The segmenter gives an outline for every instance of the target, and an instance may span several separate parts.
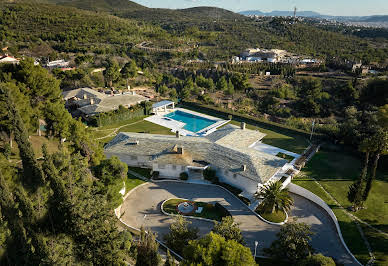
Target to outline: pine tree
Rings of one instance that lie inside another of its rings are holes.
[[[43,181],[43,177],[42,172],[36,161],[34,152],[30,143],[29,140],[28,132],[20,115],[19,111],[15,105],[12,95],[8,89],[3,86],[0,86],[0,93],[4,96],[8,109],[10,120],[14,121],[14,125],[15,139],[18,145],[20,156],[22,161],[23,169],[24,176],[26,181],[31,184],[37,184]]]
[[[93,178],[88,167],[88,162],[79,155],[72,155],[61,153],[54,155],[48,155],[46,150],[44,150],[45,162],[44,160],[43,168],[54,194],[53,196],[57,204],[58,212],[55,214],[61,216],[61,220],[66,231],[71,235],[77,245],[76,249],[79,257],[86,261],[89,261],[97,265],[120,265],[124,263],[124,253],[121,249],[122,244],[122,240],[116,227],[116,221],[112,211],[109,206],[104,195],[97,195],[93,194]]]
[[[141,228],[140,240],[137,246],[137,253],[136,266],[153,266],[158,265],[160,261],[160,257],[158,251],[159,246],[157,242],[156,241],[156,236],[151,231],[145,232],[144,228]]]

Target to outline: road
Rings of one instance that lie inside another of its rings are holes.
[[[159,182],[157,183],[148,183],[132,192],[124,202],[121,211],[123,221],[132,227],[139,228],[142,226],[157,233],[159,240],[163,241],[163,235],[168,233],[170,224],[174,221],[170,217],[162,214],[160,208],[163,201],[170,198],[183,198],[198,201],[214,203],[218,202],[227,208],[236,221],[240,224],[240,228],[248,246],[254,251],[254,241],[259,241],[258,254],[262,254],[262,249],[270,246],[271,242],[276,239],[276,233],[280,231],[280,226],[267,224],[261,220],[249,210],[249,208],[235,197],[223,189],[215,186],[208,186],[199,184],[195,184],[172,182]],[[305,198],[292,194],[295,203],[291,211],[290,219],[295,219],[299,222],[304,222],[311,225],[312,229],[315,233],[312,239],[312,244],[316,251],[325,255],[332,257],[342,264],[351,265],[356,265],[341,243],[332,221],[326,213],[319,207]],[[192,225],[199,228],[201,235],[208,234],[214,225],[210,222],[191,219]]]

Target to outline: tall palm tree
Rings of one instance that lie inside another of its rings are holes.
[[[388,153],[388,131],[385,129],[380,129],[373,137],[370,146],[374,153],[374,159],[372,165],[371,174],[367,180],[366,186],[363,195],[363,199],[365,202],[368,197],[370,190],[371,189],[373,180],[375,179],[378,163],[380,156]]]
[[[286,212],[289,211],[294,202],[289,193],[288,189],[282,189],[282,183],[278,181],[276,182],[265,185],[263,189],[255,194],[255,198],[259,199],[263,198],[260,206],[264,212],[268,213],[272,213],[277,212],[281,210]]]

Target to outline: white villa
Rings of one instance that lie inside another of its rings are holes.
[[[276,176],[279,171],[286,165],[287,161],[273,155],[259,151],[253,148],[266,135],[258,131],[250,130],[245,128],[245,122],[240,127],[229,125],[223,127],[205,137],[180,136],[178,131],[176,136],[131,133],[119,133],[105,148],[105,154],[109,157],[116,156],[130,166],[150,168],[154,171],[158,171],[161,177],[177,179],[182,172],[186,172],[190,179],[203,179],[202,171],[209,167],[217,171],[220,181],[237,187],[250,194],[255,193],[260,186]]]

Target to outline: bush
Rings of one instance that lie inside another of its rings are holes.
[[[188,174],[186,172],[182,172],[180,175],[180,180],[186,181],[187,179],[188,181]]]
[[[216,202],[214,206],[217,212],[218,210],[221,214],[222,212],[222,216],[231,216],[231,215],[227,209],[222,206],[222,205],[217,202],[217,204]]]
[[[327,257],[321,254],[314,254],[302,260],[299,264],[299,265],[304,266],[334,266],[336,265],[334,261],[331,257]]]
[[[212,169],[210,167],[206,168],[203,172],[203,175],[205,179],[206,180],[207,180],[213,183],[218,183],[218,177],[216,175],[216,171]]]
[[[152,179],[158,180],[157,179],[159,178],[160,172],[159,171],[156,171],[152,172]]]
[[[122,121],[132,119],[144,117],[146,110],[141,105],[137,105],[128,109],[122,106],[119,106],[119,109],[108,112],[102,113],[89,118],[88,119],[88,125],[97,127],[109,125]]]

